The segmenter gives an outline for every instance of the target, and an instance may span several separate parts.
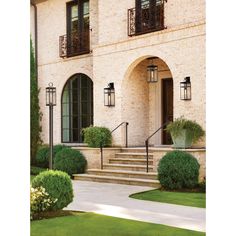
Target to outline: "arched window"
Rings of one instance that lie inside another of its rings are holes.
[[[89,77],[84,74],[76,74],[71,77],[67,82],[63,90],[61,103],[62,109],[62,118],[61,116],[62,124],[62,142],[73,143],[83,143],[83,138],[81,132],[82,129],[87,127],[93,124],[93,82]]]

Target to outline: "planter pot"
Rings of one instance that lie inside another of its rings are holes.
[[[171,136],[174,144],[173,145],[174,148],[190,148],[192,145],[192,136],[190,131],[185,129],[181,130],[181,131],[178,136],[174,137],[173,137],[172,133]]]

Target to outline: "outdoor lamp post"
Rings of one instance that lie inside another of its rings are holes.
[[[190,77],[185,77],[184,81],[180,82],[180,99],[183,100],[191,100],[191,84]]]
[[[52,169],[53,151],[53,106],[56,106],[56,87],[53,87],[53,83],[49,83],[49,87],[46,87],[46,106],[49,106],[49,140],[50,150],[49,165],[49,169]]]
[[[153,63],[153,59],[155,59],[155,57],[148,58],[150,61],[150,65],[147,66],[147,82],[150,83],[154,83],[158,82],[158,69],[157,65],[154,65]]]
[[[109,106],[107,107],[115,106],[115,92],[114,83],[110,83],[109,82],[108,87],[104,88],[104,106]]]

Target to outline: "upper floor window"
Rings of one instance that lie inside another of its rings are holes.
[[[89,26],[89,0],[78,0],[76,1],[68,2],[66,6],[67,8],[67,35],[65,36],[61,36],[60,39],[60,56],[63,57],[69,57],[78,55],[91,52],[90,51],[90,47]]]
[[[129,29],[128,35],[131,36],[146,33],[164,29],[164,0],[136,0],[136,4],[134,8],[128,10],[128,31]]]

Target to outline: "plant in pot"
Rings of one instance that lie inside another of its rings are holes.
[[[173,146],[176,148],[189,148],[193,145],[192,144],[196,142],[205,135],[205,132],[199,124],[194,121],[185,119],[186,118],[181,117],[176,119],[172,122],[167,125],[166,131],[170,133],[174,144]]]

